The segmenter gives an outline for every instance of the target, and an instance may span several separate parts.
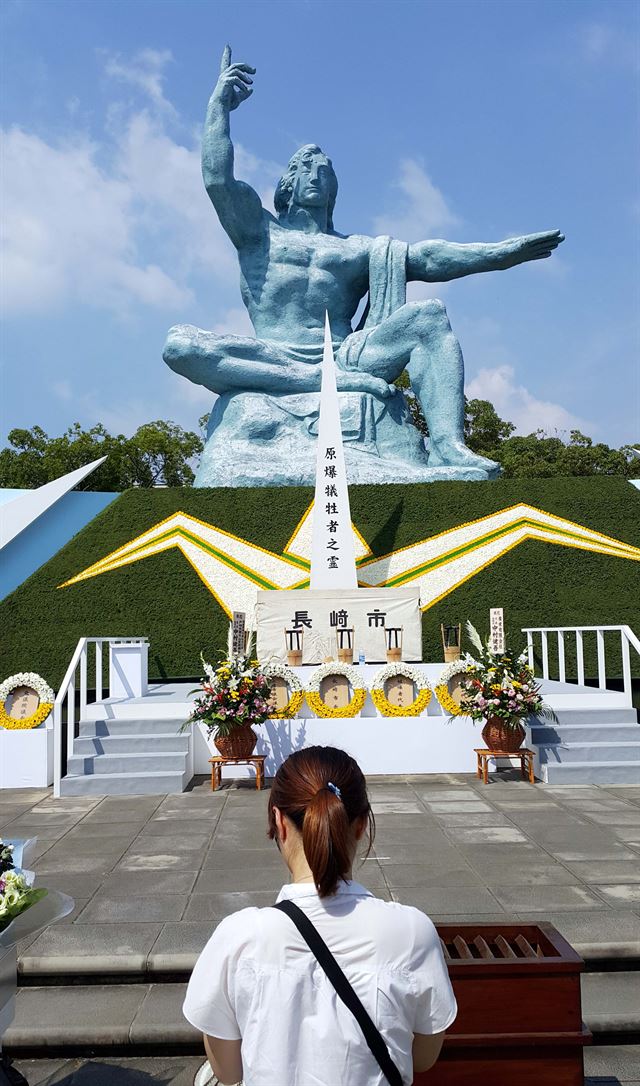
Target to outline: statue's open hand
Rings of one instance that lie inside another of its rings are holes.
[[[226,45],[222,55],[219,78],[213,95],[219,100],[223,107],[230,111],[235,109],[253,93],[251,74],[255,74],[256,69],[246,63],[231,63],[231,47]]]
[[[509,239],[502,244],[502,255],[501,267],[509,268],[525,262],[547,258],[565,239],[564,235],[557,229]]]

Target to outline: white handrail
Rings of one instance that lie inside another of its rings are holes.
[[[640,640],[628,625],[603,625],[601,626],[577,626],[535,627],[521,628],[527,637],[527,652],[529,664],[533,669],[535,664],[534,635],[540,635],[542,678],[549,679],[549,636],[555,634],[557,641],[558,673],[560,682],[566,682],[565,645],[565,634],[575,634],[577,677],[577,685],[584,685],[585,680],[584,661],[584,633],[595,633],[596,639],[598,677],[598,688],[607,690],[607,681],[605,633],[619,633],[621,644],[623,691],[627,705],[632,707],[632,682],[630,658],[631,647],[640,655]]]
[[[62,725],[63,708],[66,701],[67,757],[72,753],[75,735],[76,717],[75,694],[78,686],[77,673],[79,668],[79,684],[80,700],[78,721],[84,717],[87,707],[88,645],[95,645],[95,678],[96,702],[102,701],[102,647],[104,643],[113,644],[138,644],[148,642],[146,637],[81,637],[78,643],[54,701],[53,719],[54,729],[54,780],[53,784],[54,796],[59,799],[63,769],[62,760]]]

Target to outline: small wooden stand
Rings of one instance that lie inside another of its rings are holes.
[[[287,663],[290,667],[302,665],[303,653],[303,630],[294,628],[290,629],[285,628],[284,633],[287,658]]]
[[[461,625],[451,627],[441,624],[441,634],[443,649],[445,663],[451,663],[461,658]]]
[[[388,663],[397,663],[401,662],[402,656],[403,627],[388,627],[385,629],[386,641],[386,657]]]
[[[488,761],[492,758],[511,758],[516,757],[520,758],[521,776],[526,779],[528,774],[529,783],[535,784],[534,771],[534,752],[527,748],[521,748],[514,752],[500,751],[476,748],[475,752],[477,756],[477,778],[482,777],[483,783],[488,784]]]
[[[224,765],[235,764],[245,764],[254,766],[256,773],[256,789],[261,790],[263,786],[264,776],[264,769],[265,755],[253,755],[246,757],[227,757],[220,755],[208,759],[211,766],[211,785],[212,791],[217,789],[221,785],[222,779],[222,769]]]

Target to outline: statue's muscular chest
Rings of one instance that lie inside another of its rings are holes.
[[[261,287],[269,293],[303,295],[314,294],[316,290],[324,292],[360,296],[366,290],[368,271],[368,252],[363,238],[341,238],[323,234],[307,234],[303,232],[278,228],[269,231],[268,244],[261,260],[256,262],[255,269],[262,280]],[[252,269],[245,266],[244,270],[247,283],[251,287]]]

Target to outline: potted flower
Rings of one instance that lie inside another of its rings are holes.
[[[191,715],[185,723],[184,728],[195,722],[204,725],[207,731],[207,738],[212,738],[218,751],[225,757],[245,758],[252,755],[258,738],[252,726],[264,722],[272,711],[270,703],[271,684],[256,658],[252,659],[252,637],[243,654],[235,654],[229,649],[217,666],[207,663],[201,655],[205,676],[196,691],[199,695],[194,702]]]
[[[481,638],[471,623],[467,622],[468,636],[476,652],[476,657],[466,656],[466,669],[460,676],[462,691],[459,714],[486,721],[482,734],[487,749],[515,753],[522,744],[525,734],[523,721],[533,714],[556,718],[553,710],[544,703],[540,693],[540,684],[536,682],[525,652],[518,655],[508,649],[502,652],[492,652],[489,640],[483,645]]]

